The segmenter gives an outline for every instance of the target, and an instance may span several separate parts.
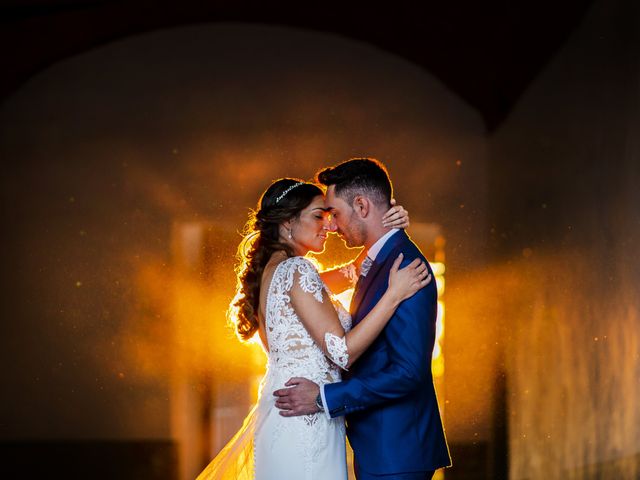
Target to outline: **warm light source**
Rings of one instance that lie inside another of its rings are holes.
[[[340,293],[341,294],[334,295],[334,298],[341,303],[344,308],[349,312],[351,300],[354,293],[354,289],[352,288]]]
[[[446,242],[439,224],[413,222],[409,234],[422,250],[427,258],[431,267],[436,285],[438,297],[435,339],[431,360],[432,374],[441,416],[444,420],[444,408],[445,404],[444,391],[444,375],[445,371],[444,350],[445,315],[445,302],[444,298],[445,288],[445,246]],[[440,469],[435,472],[432,480],[443,480],[445,476],[444,470]]]
[[[445,284],[444,277],[445,267],[443,262],[433,262],[431,266],[434,274],[438,292],[438,298],[436,328],[436,336],[432,359],[432,372],[435,378],[441,378],[444,374],[444,358],[442,350],[442,345],[444,334],[445,306],[444,302],[442,298],[445,290]]]

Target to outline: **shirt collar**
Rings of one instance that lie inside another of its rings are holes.
[[[372,245],[366,255],[374,262],[379,253],[382,249],[387,240],[397,232],[400,230],[397,228],[393,228],[388,232],[380,238]]]

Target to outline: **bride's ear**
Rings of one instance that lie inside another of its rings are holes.
[[[292,227],[292,223],[291,220],[287,220],[279,225],[278,230],[279,230],[279,234],[285,238],[291,238],[290,236]]]
[[[368,198],[361,195],[357,195],[359,196],[354,197],[353,206],[354,209],[361,218],[366,218],[371,208],[371,204]]]

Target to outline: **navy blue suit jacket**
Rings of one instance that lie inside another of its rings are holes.
[[[359,469],[372,474],[386,474],[427,471],[451,465],[449,453],[438,408],[431,370],[431,360],[435,339],[437,307],[437,291],[435,277],[427,286],[408,299],[402,302],[380,335],[344,376],[344,381],[325,385],[326,407],[332,417],[346,415],[348,437],[355,454]],[[390,268],[400,252],[404,254],[402,268],[418,257],[428,263],[418,248],[402,230],[390,237],[379,252],[366,277],[360,279],[352,301],[351,312],[354,325],[363,319],[378,301],[387,289]]]

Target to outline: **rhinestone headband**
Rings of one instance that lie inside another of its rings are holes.
[[[289,187],[281,194],[276,198],[275,202],[276,204],[280,202],[290,191],[299,186],[305,184],[305,182],[298,182]]]

